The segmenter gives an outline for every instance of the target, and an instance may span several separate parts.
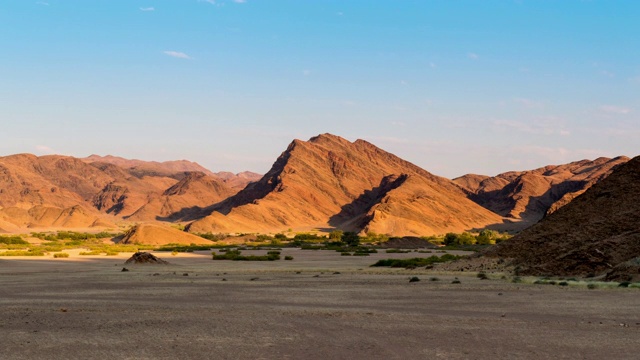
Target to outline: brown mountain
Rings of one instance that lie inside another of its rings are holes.
[[[141,177],[145,175],[162,176],[174,176],[188,172],[201,172],[210,175],[215,175],[211,171],[194,162],[183,160],[167,161],[163,162],[136,160],[138,159],[127,159],[111,155],[101,156],[95,154],[80,160],[90,163],[109,163],[128,170],[128,172]]]
[[[510,240],[502,243],[489,251],[488,255],[514,259],[514,264],[519,266],[522,274],[543,275],[580,275],[593,274],[597,275],[609,272],[614,279],[640,279],[639,267],[640,263],[640,157],[636,157],[615,169],[608,177],[595,184],[568,204],[547,217],[537,224],[525,230]]]
[[[189,225],[189,230],[195,232],[250,232],[281,231],[289,228],[304,229],[318,228],[373,231],[398,235],[421,235],[465,230],[503,222],[502,218],[467,199],[463,191],[448,179],[435,176],[420,168],[363,140],[352,142],[330,134],[323,134],[306,141],[294,140],[276,161],[270,171],[258,181],[250,184],[236,195],[213,207],[210,215]]]
[[[172,166],[156,168],[157,163],[148,166],[136,160],[134,167],[120,167],[118,158],[110,158],[111,162],[103,162],[94,157],[92,161],[57,155],[39,157],[27,154],[0,157],[0,227],[5,231],[15,231],[22,228],[39,228],[54,227],[83,228],[95,226],[114,227],[114,222],[129,218],[137,220],[170,220],[173,213],[188,212],[214,204],[236,193],[216,177],[199,172],[169,171],[177,162],[168,162]],[[175,165],[181,170],[185,167]],[[132,165],[124,161],[125,166]]]
[[[230,172],[218,172],[213,174],[220,179],[229,187],[234,190],[239,191],[245,188],[249,183],[259,181],[262,177],[262,175],[250,171],[246,171],[235,174]]]
[[[558,166],[552,165],[533,170],[520,172],[508,172],[492,177],[470,174],[452,180],[466,191],[470,199],[482,206],[500,215],[511,218],[524,220],[524,224],[532,224],[543,218],[546,214],[557,210],[590,187],[610,174],[615,167],[626,162],[630,159],[622,156],[611,159],[607,158],[599,158],[595,160],[584,160]]]

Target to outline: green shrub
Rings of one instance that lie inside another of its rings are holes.
[[[447,262],[460,259],[464,257],[448,254],[446,254],[439,257],[434,255],[430,257],[424,258],[394,259],[385,259],[381,260],[370,266],[379,267],[412,268],[426,266],[431,265],[435,263]]]
[[[415,277],[411,277],[409,280],[409,282],[417,282],[421,280],[418,277],[414,276]]]
[[[512,283],[521,283],[522,281],[522,279],[518,276],[516,276],[512,278]]]
[[[478,278],[482,280],[486,280],[489,279],[486,273],[482,272],[479,272],[477,275]]]
[[[67,253],[56,253],[52,256],[55,258],[68,258],[69,256],[69,254]]]
[[[284,257],[284,260],[293,260],[293,256],[290,256],[288,255]]]
[[[569,285],[567,281],[562,281],[557,284],[560,286],[567,286]]]
[[[28,245],[29,243],[21,238],[20,236],[0,236],[0,244],[15,245]]]
[[[597,287],[597,285],[593,283],[589,283],[587,286],[588,289],[596,289]]]
[[[455,284],[461,284],[461,281],[460,280],[456,278],[457,279],[455,279],[450,283]]]
[[[45,252],[39,249],[32,249],[28,250],[12,250],[8,251],[0,252],[0,256],[44,256]]]
[[[343,252],[342,251],[341,256],[351,256],[353,255],[349,252]]]
[[[631,283],[628,281],[624,281],[620,283],[619,282],[618,287],[622,287],[627,288]]]

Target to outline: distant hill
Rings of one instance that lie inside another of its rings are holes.
[[[594,185],[572,201],[533,226],[525,230],[510,240],[502,243],[488,251],[486,255],[513,259],[522,274],[541,275],[600,275],[608,273],[610,279],[640,279],[640,158],[639,156],[614,169],[610,175]]]
[[[595,160],[584,160],[562,165],[550,165],[535,170],[516,172],[506,172],[493,177],[470,174],[452,180],[467,192],[470,199],[482,206],[498,214],[509,218],[520,219],[532,224],[543,218],[545,214],[554,212],[590,187],[610,174],[614,168],[630,160],[626,157],[622,156],[611,159],[602,157]]]
[[[323,134],[306,141],[294,140],[276,161],[269,172],[258,181],[251,184],[234,196],[213,207],[210,215],[189,225],[189,230],[196,232],[242,232],[281,231],[290,228],[339,228],[345,230],[381,232],[396,235],[422,235],[480,228],[489,224],[502,223],[502,218],[467,199],[464,192],[449,180],[432,174],[363,140],[352,142],[330,134]]]
[[[6,231],[28,228],[61,228],[114,227],[114,223],[126,219],[150,221],[165,220],[170,221],[175,216],[180,216],[214,204],[236,193],[219,178],[202,172],[184,171],[184,169],[199,168],[197,164],[189,162],[144,163],[138,160],[129,161],[121,158],[92,156],[89,160],[57,155],[37,157],[29,153],[0,157],[0,228]]]

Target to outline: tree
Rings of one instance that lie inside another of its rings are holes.
[[[341,241],[347,245],[353,247],[355,247],[359,245],[360,241],[360,239],[358,235],[354,232],[346,232],[342,234]]]
[[[334,230],[329,233],[329,239],[336,241],[340,241],[341,240],[343,235],[343,231],[339,230]]]

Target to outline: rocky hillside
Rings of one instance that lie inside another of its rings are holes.
[[[584,160],[556,166],[552,165],[533,170],[520,172],[508,172],[492,177],[470,174],[452,180],[467,192],[469,198],[478,204],[502,216],[515,219],[521,219],[530,224],[537,222],[547,214],[555,211],[582,193],[587,189],[610,174],[614,168],[628,161],[628,157],[617,157],[612,159],[606,158],[599,158],[595,160]]]
[[[522,274],[543,275],[597,275],[608,274],[609,279],[640,279],[639,267],[640,247],[640,157],[636,157],[615,169],[609,176],[591,187],[572,201],[535,225],[525,230],[510,240],[491,249],[486,255],[496,257],[511,258]]]
[[[290,228],[305,229],[316,228],[372,231],[397,235],[421,235],[454,231],[460,231],[502,223],[502,218],[467,199],[464,192],[448,179],[438,177],[363,140],[358,140],[353,143],[334,135],[324,134],[306,141],[294,140],[276,161],[270,171],[259,181],[248,185],[243,191],[212,208],[211,215],[190,224],[189,229],[196,232],[222,232],[239,231],[244,232],[281,231]]]

